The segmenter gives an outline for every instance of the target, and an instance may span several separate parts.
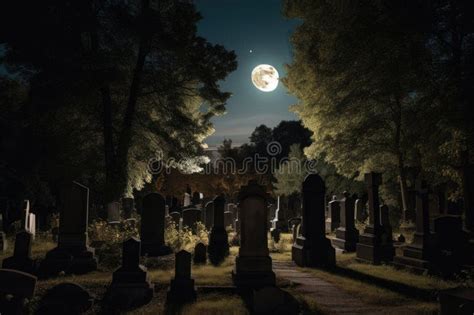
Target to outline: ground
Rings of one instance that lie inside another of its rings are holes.
[[[269,241],[269,245],[279,286],[293,295],[300,303],[307,314],[321,314],[344,313],[347,308],[353,308],[351,313],[418,314],[435,314],[438,307],[435,296],[437,290],[458,286],[460,283],[456,281],[445,281],[431,276],[415,275],[402,270],[397,270],[390,266],[373,266],[356,262],[354,254],[337,254],[338,265],[341,270],[352,271],[345,275],[339,272],[297,267],[291,264],[291,234],[283,234],[279,245]],[[232,247],[230,256],[219,268],[209,265],[193,266],[192,275],[198,287],[198,301],[182,309],[184,314],[248,314],[244,304],[238,295],[203,289],[206,286],[231,286],[231,272],[239,247]],[[151,303],[129,314],[163,314],[167,287],[174,274],[172,256],[166,259],[150,259],[146,261],[153,282],[157,284],[155,296]],[[83,286],[98,298],[103,295],[112,277],[112,270],[105,268],[89,274],[77,276],[61,276],[57,278],[38,282],[36,296],[30,303],[30,308],[34,309],[36,304],[47,289],[61,282],[74,282]],[[44,257],[45,252],[54,247],[54,242],[37,240],[33,244],[33,257]],[[0,259],[7,257],[12,251],[11,247],[1,255]],[[97,305],[90,313],[99,310]],[[404,290],[405,286],[414,292]]]

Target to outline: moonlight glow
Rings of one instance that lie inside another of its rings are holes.
[[[269,92],[273,91],[277,88],[279,80],[279,75],[277,70],[273,66],[265,64],[263,64],[254,68],[251,75],[252,81],[256,88],[260,90],[265,92]]]

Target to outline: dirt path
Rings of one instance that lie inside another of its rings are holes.
[[[309,296],[326,312],[330,314],[380,314],[380,307],[365,303],[358,298],[342,290],[338,287],[326,281],[320,279],[308,273],[302,272],[296,269],[296,265],[292,262],[280,261],[273,261],[273,270],[277,276],[297,284],[295,290]],[[383,314],[397,314],[400,310],[395,307],[392,311],[384,308]]]

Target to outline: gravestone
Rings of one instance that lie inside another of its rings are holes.
[[[239,288],[259,288],[275,285],[275,275],[272,269],[272,260],[269,254],[267,236],[268,227],[267,226],[267,195],[263,187],[254,180],[250,180],[247,186],[241,187],[239,194],[240,218],[241,229],[239,254],[236,258],[232,278],[235,285]]]
[[[325,186],[324,182],[318,174],[309,174],[305,179],[302,185],[303,203],[302,207],[303,215],[302,221],[300,229],[300,233],[292,247],[292,259],[298,266],[317,267],[325,267],[327,268],[335,266],[335,251],[331,244],[330,240],[325,237]]]
[[[224,225],[226,228],[230,226],[233,230],[234,221],[233,214],[234,213],[227,211],[225,212],[224,213]]]
[[[192,200],[191,202],[194,207],[199,208],[201,205],[201,200],[200,193],[196,191],[192,194]]]
[[[194,279],[191,278],[191,254],[185,250],[181,250],[180,252],[176,253],[175,266],[175,278],[171,280],[170,286],[169,290],[167,294],[167,304],[182,304],[192,302],[196,299],[196,292],[194,284]]]
[[[429,220],[429,194],[426,182],[421,180],[417,180],[416,185],[417,194],[416,195],[416,231],[415,231],[412,243],[402,247],[402,255],[394,257],[394,264],[407,267],[415,271],[423,272],[431,270],[432,266],[430,262],[432,255],[431,246],[432,248],[432,240],[430,232]]]
[[[355,202],[355,220],[358,222],[365,222],[365,221],[367,218],[367,213],[365,207],[364,200],[362,199],[357,199]]]
[[[193,261],[194,259],[194,264],[205,264],[207,260],[207,249],[206,245],[200,242],[195,247],[194,252],[194,256]]]
[[[135,207],[134,198],[122,198],[122,206],[124,219],[131,219],[135,210]]]
[[[253,292],[253,300],[252,307],[254,314],[263,314],[286,315],[295,315],[300,314],[300,306],[297,300],[289,293],[277,287],[272,286],[268,286]]]
[[[6,240],[6,235],[3,230],[4,223],[3,222],[3,213],[0,213],[0,253],[6,250],[8,246],[7,239]]]
[[[380,208],[380,216],[381,224],[383,232],[382,237],[382,243],[387,245],[388,246],[393,243],[393,233],[392,228],[389,217],[389,207],[386,205],[381,205]]]
[[[36,314],[39,315],[62,314],[81,314],[87,312],[92,306],[94,302],[94,297],[90,295],[88,291],[78,284],[66,282],[59,284],[48,290],[41,300],[39,308]]]
[[[141,237],[141,256],[147,255],[150,257],[156,257],[171,254],[172,252],[171,248],[165,245],[164,235],[165,225],[165,200],[159,193],[150,193],[143,198],[143,206],[141,222],[141,229],[140,233]]]
[[[205,206],[205,225],[207,230],[209,230],[212,228],[214,221],[214,210],[213,201],[209,201]]]
[[[110,224],[116,224],[120,223],[120,203],[118,202],[111,202],[107,204],[107,222]]]
[[[340,226],[336,230],[336,237],[333,241],[333,245],[348,252],[352,252],[356,250],[356,245],[358,241],[359,235],[359,231],[356,229],[354,219],[354,200],[348,192],[344,192],[344,198],[340,201],[341,213],[340,222]]]
[[[149,303],[153,297],[154,286],[152,283],[145,267],[139,264],[141,249],[141,243],[139,239],[135,238],[131,238],[123,243],[122,258],[122,266],[113,273],[112,282],[106,294],[106,299],[111,308],[121,310],[129,310]]]
[[[27,231],[31,233],[34,240],[36,233],[36,215],[33,213],[29,213],[28,216],[26,224],[26,231]]]
[[[2,268],[8,269],[12,269],[32,274],[36,274],[36,261],[31,258],[31,250],[33,235],[29,232],[23,231],[16,234],[15,244],[13,256],[7,258],[3,260],[2,264]]]
[[[458,288],[449,289],[445,290],[441,290],[438,295],[439,305],[440,306],[439,311],[439,315],[470,315],[474,314],[474,289],[460,287]]]
[[[182,222],[183,226],[187,226],[188,227],[192,230],[193,234],[196,234],[196,230],[197,226],[195,225],[199,222],[202,222],[202,212],[200,209],[192,208],[190,209],[183,210],[182,215]]]
[[[213,202],[213,206],[214,222],[209,238],[208,254],[210,262],[215,265],[220,264],[229,254],[228,235],[224,225],[224,216],[225,198],[221,195],[215,198]]]
[[[30,201],[28,200],[24,200],[23,204],[23,210],[22,225],[22,229],[27,230],[28,230],[29,227],[28,222],[30,211]]]
[[[183,207],[189,207],[191,204],[191,195],[189,193],[185,193],[183,203]]]
[[[181,214],[178,212],[171,212],[169,215],[171,218],[173,222],[176,226],[177,229],[181,228],[180,227],[181,218]]]
[[[341,213],[340,205],[340,201],[338,200],[336,195],[334,195],[331,200],[328,204],[328,215],[325,222],[326,224],[326,232],[330,233],[332,232],[339,227],[340,223],[340,211]]]
[[[451,215],[438,217],[433,220],[434,232],[432,236],[432,255],[431,266],[434,270],[434,273],[440,274],[444,276],[450,276],[461,271],[463,265],[468,265],[469,254],[473,254],[469,247],[469,235],[463,228],[463,224],[461,216],[452,216]]]
[[[56,248],[48,252],[40,267],[40,271],[41,275],[46,276],[55,275],[62,271],[69,273],[73,273],[80,274],[89,272],[97,269],[97,260],[94,255],[94,249],[88,246],[88,236],[87,232],[88,222],[89,196],[89,189],[86,187],[76,182],[72,182],[63,186],[61,195],[60,218],[58,236],[58,244]]]
[[[30,274],[19,271],[7,269],[0,269],[0,314],[27,314],[24,309],[25,299],[30,299],[34,297],[35,290],[37,281],[36,277]]]
[[[278,196],[278,205],[276,210],[274,219],[272,221],[272,229],[278,229],[282,232],[286,232],[288,231],[287,220],[288,201],[286,197],[284,196]]]
[[[382,242],[383,229],[380,222],[380,211],[379,190],[382,180],[381,173],[365,173],[365,181],[368,193],[368,205],[369,223],[365,228],[363,234],[359,236],[359,241],[356,248],[356,256],[358,260],[374,264],[379,264],[383,261],[390,261],[393,259],[394,251],[392,244],[387,244]]]

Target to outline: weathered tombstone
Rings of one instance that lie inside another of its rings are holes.
[[[207,260],[207,246],[200,242],[195,247],[194,252],[194,256],[193,261],[194,259],[194,264],[205,264]]]
[[[233,213],[228,211],[224,212],[224,225],[226,228],[230,226],[233,228],[233,221],[234,223]]]
[[[171,212],[169,215],[176,226],[176,227],[178,230],[180,225],[181,219],[181,214],[178,212]]]
[[[364,200],[361,199],[357,199],[355,202],[355,218],[357,222],[365,222],[365,221],[367,218],[367,213],[365,207]]]
[[[292,247],[292,259],[298,266],[319,267],[331,267],[335,265],[335,251],[331,244],[330,240],[325,237],[325,186],[324,182],[318,174],[309,174],[305,179],[302,185],[303,203],[303,213],[302,224],[300,229],[300,233]]]
[[[402,255],[394,257],[394,264],[405,266],[416,271],[423,272],[433,269],[430,260],[432,255],[431,248],[431,238],[429,222],[429,197],[428,188],[426,182],[421,180],[417,180],[416,185],[417,192],[416,199],[416,231],[415,231],[412,243],[402,247]]]
[[[30,232],[34,240],[36,233],[36,215],[33,213],[29,213],[28,218],[27,225],[28,227],[26,231]]]
[[[0,213],[0,253],[6,250],[8,245],[7,244],[6,234],[3,231],[3,213]]]
[[[439,312],[440,315],[470,315],[474,314],[474,289],[470,288],[465,288],[459,287],[440,291],[438,297],[440,307]]]
[[[54,249],[48,252],[40,267],[40,273],[44,276],[55,275],[62,271],[69,273],[86,273],[97,269],[97,260],[94,255],[94,250],[88,246],[88,236],[87,232],[88,222],[89,192],[88,188],[76,182],[72,182],[64,186],[61,199],[60,218],[58,237],[58,246]]]
[[[135,207],[134,198],[122,198],[122,206],[124,219],[129,219],[133,217],[133,212],[135,211]]]
[[[387,247],[382,241],[383,230],[380,221],[380,212],[379,193],[378,189],[382,179],[381,174],[372,172],[365,174],[365,180],[368,192],[368,200],[369,222],[365,229],[363,234],[359,236],[359,241],[356,248],[356,255],[357,259],[374,264],[379,264],[383,261],[390,261],[393,259],[394,249],[392,244],[387,244]]]
[[[214,221],[214,208],[213,201],[209,201],[205,206],[205,225],[207,230],[209,230],[212,228]]]
[[[352,252],[356,250],[356,245],[358,241],[359,235],[359,231],[355,228],[354,215],[354,201],[348,192],[344,192],[344,198],[340,201],[341,213],[340,222],[340,226],[336,230],[336,237],[333,241],[333,245],[348,252]]]
[[[381,224],[383,232],[382,237],[382,243],[389,245],[387,244],[389,243],[393,243],[393,233],[392,228],[389,217],[389,207],[386,205],[381,205],[380,208],[380,216]]]
[[[180,252],[176,253],[175,266],[175,278],[171,280],[170,286],[169,290],[167,294],[167,304],[182,304],[194,301],[196,298],[196,292],[194,284],[194,279],[191,278],[191,254],[185,250],[181,250]]]
[[[192,202],[191,200],[192,205],[198,208],[199,208],[201,204],[200,200],[201,202],[200,193],[196,191],[195,191],[192,196]]]
[[[131,238],[123,243],[122,258],[122,266],[113,273],[112,282],[106,294],[106,299],[111,308],[121,310],[129,310],[146,304],[150,302],[153,296],[154,285],[152,284],[146,268],[139,264],[141,249],[141,243],[139,239],[135,238]]]
[[[208,251],[209,259],[212,264],[217,265],[221,263],[229,254],[229,250],[228,237],[227,232],[224,225],[224,214],[225,198],[222,196],[218,196],[214,199],[213,203],[214,211],[213,209],[214,218],[214,222],[209,238],[209,242]]]
[[[31,251],[32,241],[33,235],[29,232],[23,231],[16,234],[14,252],[13,256],[7,258],[3,260],[2,264],[2,268],[16,270],[21,271],[32,274],[36,274],[36,261],[31,258]]]
[[[147,255],[150,257],[156,257],[171,254],[172,252],[171,248],[165,245],[164,235],[165,225],[165,200],[159,193],[150,193],[143,198],[143,206],[141,222],[141,255]]]
[[[39,308],[36,314],[40,315],[59,314],[81,314],[87,312],[92,306],[94,302],[94,297],[90,295],[88,291],[78,284],[68,282],[59,284],[48,290],[41,300]]]
[[[434,273],[436,273],[447,276],[451,276],[460,271],[463,265],[468,263],[469,254],[473,254],[472,253],[469,247],[469,234],[464,230],[461,216],[441,216],[433,220],[434,232],[432,239],[431,266],[434,270]]]
[[[116,224],[120,223],[120,203],[118,202],[111,202],[107,204],[107,222],[110,224]]]
[[[183,206],[183,207],[187,207],[191,205],[191,195],[189,193],[185,193],[184,197]]]
[[[31,299],[34,295],[36,286],[37,278],[30,274],[19,271],[7,269],[0,269],[0,314],[25,314],[24,309],[25,299]]]
[[[183,210],[182,215],[182,222],[183,226],[186,226],[192,229],[193,234],[196,234],[197,225],[195,225],[199,222],[202,222],[202,212],[200,209],[193,208],[189,209]]]
[[[253,180],[250,180],[247,186],[242,186],[239,195],[240,217],[241,222],[240,243],[239,253],[236,259],[234,269],[232,273],[233,282],[239,288],[259,288],[275,285],[275,275],[272,269],[272,260],[269,254],[267,238],[267,210],[267,195],[263,187]]]
[[[340,205],[340,201],[338,200],[336,195],[334,195],[331,200],[328,204],[328,217],[327,217],[325,222],[326,226],[325,228],[328,233],[332,232],[339,227],[340,223],[340,211],[341,213]]]

